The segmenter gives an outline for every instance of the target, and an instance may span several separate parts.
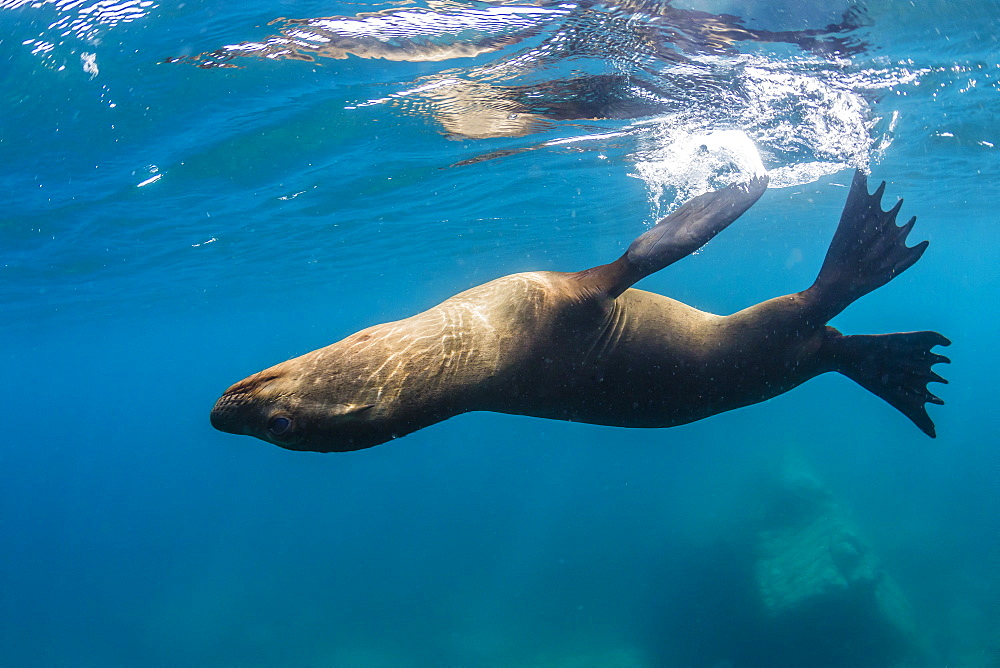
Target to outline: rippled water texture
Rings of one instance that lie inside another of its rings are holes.
[[[342,182],[336,162],[385,142],[404,149],[390,153],[440,168],[506,160],[523,152],[608,157],[644,183],[650,203],[647,224],[685,198],[734,179],[760,161],[770,171],[772,187],[802,185],[844,169],[877,163],[894,141],[901,110],[920,116],[922,100],[941,110],[920,141],[969,142],[977,150],[995,150],[995,136],[951,126],[956,118],[988,115],[1000,76],[987,33],[966,34],[960,21],[940,54],[926,47],[925,30],[945,35],[951,24],[925,25],[923,13],[891,5],[751,6],[741,16],[725,1],[684,6],[667,3],[439,3],[341,7],[344,13],[283,18],[263,3],[227,15],[208,3],[166,9],[149,2],[4,2],[0,15],[9,27],[5,131],[15,137],[22,127],[36,130],[31,152],[14,151],[11,167],[12,210],[36,236],[23,235],[30,247],[46,246],[54,270],[96,278],[127,258],[101,260],[104,269],[88,269],[95,258],[81,256],[73,227],[29,222],[42,205],[70,212],[106,197],[113,209],[166,177],[188,175],[188,193],[208,183],[197,173],[232,169],[238,180],[252,175],[258,167],[237,157],[243,150],[268,153],[274,165],[305,165],[313,176],[285,172],[290,188],[257,182],[269,203],[311,191],[321,182]],[[163,219],[150,223],[154,237],[179,217],[194,221],[189,198],[168,198]],[[114,247],[137,250],[135,237],[101,218],[90,225]],[[186,249],[220,237],[212,225],[185,234]],[[446,146],[406,124],[409,116],[453,141]],[[83,140],[102,145],[106,159],[83,154]],[[11,267],[23,277],[38,270],[16,260]],[[46,93],[62,89],[66,101],[55,107]],[[306,198],[317,203],[327,194],[335,198],[336,185]],[[95,188],[75,189],[81,179]]]
[[[132,22],[146,17],[150,10],[155,10],[157,3],[150,0],[99,0],[95,2],[86,0],[1,0],[0,10],[16,10],[24,8],[54,10],[55,14],[54,19],[36,39],[25,40],[22,44],[30,47],[33,55],[49,56],[59,43],[60,47],[65,45],[64,38],[71,37],[84,42],[97,43],[104,31],[120,24]],[[84,69],[94,75],[98,72]]]
[[[243,42],[180,60],[205,68],[251,66],[239,59],[253,58],[309,60],[354,56],[402,61],[453,60],[493,53],[488,62],[444,69],[358,106],[384,104],[432,118],[447,133],[464,138],[515,137],[552,130],[558,122],[575,121],[576,143],[627,138],[639,176],[647,182],[655,202],[665,186],[682,184],[677,200],[718,185],[708,173],[733,171],[732,157],[714,150],[708,169],[698,151],[707,144],[698,138],[720,128],[741,130],[766,154],[774,186],[796,185],[851,166],[866,167],[874,151],[885,147],[885,133],[871,131],[878,121],[866,99],[877,91],[914,80],[914,74],[902,69],[858,71],[850,67],[850,56],[867,50],[860,31],[867,23],[864,10],[844,9],[838,20],[818,29],[770,30],[753,28],[736,16],[676,8],[667,3],[624,3],[617,4],[561,3],[538,7],[508,3],[483,8],[444,3],[430,7],[396,8],[356,16],[275,20],[280,32],[259,42]],[[604,133],[583,134],[583,121],[618,121],[594,127]],[[778,53],[762,51],[765,44]]]

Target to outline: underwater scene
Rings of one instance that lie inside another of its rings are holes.
[[[1000,1],[776,0],[244,0],[0,0],[0,406],[0,666],[331,666],[1000,667],[1000,352]]]

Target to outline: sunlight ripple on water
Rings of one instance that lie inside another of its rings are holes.
[[[348,105],[348,110],[384,104],[427,119],[455,138],[484,139],[559,132],[539,143],[482,154],[458,164],[505,157],[521,151],[561,146],[574,136],[600,137],[591,124],[600,121],[608,139],[626,136],[635,176],[645,180],[655,215],[722,183],[739,162],[722,160],[712,175],[693,146],[700,146],[704,137],[743,137],[756,144],[774,187],[800,185],[849,167],[865,168],[892,140],[882,132],[870,102],[877,91],[911,81],[916,77],[905,70],[869,71],[852,66],[850,56],[865,50],[856,33],[865,23],[863,12],[845,11],[838,22],[820,30],[776,31],[754,30],[737,17],[680,9],[667,4],[624,2],[605,5],[564,3],[545,7],[510,4],[483,7],[443,6],[395,8],[360,15],[278,21],[280,32],[263,40],[227,45],[213,52],[172,59],[208,68],[246,66],[251,58],[309,60],[347,56],[417,62],[450,59],[455,66],[396,86],[385,94]],[[462,67],[462,57],[494,53],[490,61]],[[740,46],[769,45],[743,54]],[[602,150],[602,141],[590,141],[589,149]]]
[[[93,39],[104,28],[111,28],[118,24],[131,22],[143,18],[159,5],[151,0],[98,0],[89,2],[82,0],[0,0],[0,10],[14,10],[29,6],[35,9],[50,5],[58,12],[58,19],[48,26],[47,30],[57,33],[62,37],[73,36],[82,40]]]
[[[10,211],[33,222],[9,227],[24,246],[24,258],[44,247],[48,262],[10,261],[5,268],[24,280],[7,282],[13,292],[34,280],[59,282],[79,271],[96,282],[72,285],[66,295],[99,289],[118,272],[146,271],[127,258],[142,255],[192,268],[196,259],[173,254],[215,235],[224,243],[245,237],[241,215],[208,214],[206,201],[236,212],[244,205],[242,195],[229,205],[214,183],[252,184],[260,201],[282,203],[294,234],[312,235],[311,221],[336,210],[355,220],[338,228],[374,242],[361,231],[373,227],[364,204],[456,190],[452,181],[492,172],[504,175],[498,188],[529,166],[557,182],[567,165],[611,164],[616,181],[602,183],[610,196],[633,176],[645,185],[649,209],[635,218],[649,224],[686,198],[748,175],[747,146],[752,142],[773,188],[807,184],[844,169],[879,163],[891,151],[900,122],[923,128],[913,141],[986,154],[1000,144],[992,118],[1000,71],[985,42],[953,39],[969,52],[949,55],[921,49],[924,26],[910,27],[895,53],[885,46],[886,30],[900,28],[896,5],[844,3],[787,12],[756,9],[760,16],[741,17],[684,9],[667,2],[429,2],[340,6],[346,14],[269,20],[276,10],[262,2],[215,22],[211,7],[195,4],[166,10],[152,1],[0,0],[0,17],[9,18],[18,57],[7,93],[12,132],[43,123],[44,131],[12,166]],[[101,212],[96,202],[128,209],[126,191],[159,198],[135,232]],[[341,161],[364,161],[392,144],[417,147],[396,164],[374,160],[372,178],[360,170],[344,174]],[[107,152],[85,155],[65,151],[84,135],[100,138]],[[457,195],[446,202],[453,220],[480,215]],[[118,240],[90,254],[77,240],[91,234]],[[936,169],[925,150],[910,158],[914,171]],[[50,87],[68,93],[59,115],[45,94]],[[199,28],[183,34],[168,29],[176,14]],[[144,238],[176,235],[172,246],[146,246]],[[276,159],[273,177],[255,159],[264,153]],[[290,244],[289,253],[313,254],[312,244]],[[949,187],[957,196],[972,186],[961,180]],[[201,199],[188,191],[212,183]],[[157,174],[143,168],[153,161],[163,167]],[[975,168],[989,177],[992,162]],[[186,71],[183,62],[209,71]],[[85,178],[86,189],[70,185]]]

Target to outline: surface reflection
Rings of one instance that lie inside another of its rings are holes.
[[[620,2],[463,3],[435,1],[348,16],[273,20],[276,32],[259,41],[245,41],[194,55],[167,59],[207,69],[241,67],[263,60],[319,61],[349,57],[418,62],[448,61],[438,71],[391,85],[384,95],[350,102],[348,109],[385,105],[403,114],[427,119],[446,136],[459,139],[519,138],[538,133],[556,135],[534,144],[496,147],[455,163],[462,166],[541,148],[563,146],[575,136],[587,136],[586,150],[602,149],[627,134],[626,149],[655,201],[668,180],[692,181],[670,164],[679,155],[676,147],[715,130],[739,130],[758,146],[767,167],[782,167],[771,187],[806,182],[848,166],[863,167],[882,146],[870,101],[882,89],[900,82],[899,74],[852,70],[852,58],[866,50],[863,29],[868,22],[864,9],[826,10],[832,20],[802,19],[802,29],[770,29],[765,26],[787,10],[776,9],[771,17],[746,17],[681,8],[667,1],[624,0]],[[686,166],[698,166],[696,155]]]

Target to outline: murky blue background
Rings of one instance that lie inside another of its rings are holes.
[[[887,203],[904,196],[903,216],[919,216],[914,238],[932,240],[928,254],[904,276],[850,308],[833,324],[850,333],[935,329],[952,338],[943,407],[930,407],[940,437],[928,440],[901,415],[843,377],[821,377],[773,401],[672,430],[627,430],[490,414],[468,414],[375,449],[340,455],[297,453],[211,430],[207,411],[227,385],[266,366],[324,345],[368,325],[410,315],[472,285],[518,270],[577,270],[610,261],[668,205],[639,166],[656,160],[657,131],[618,124],[560,124],[539,136],[451,138],[419,105],[366,104],[450,68],[477,67],[526,49],[442,62],[244,60],[241,68],[202,69],[163,61],[267,36],[273,18],[348,15],[385,6],[309,2],[94,3],[2,1],[0,7],[0,407],[0,663],[10,665],[704,665],[735,660],[739,649],[708,639],[728,617],[727,551],[714,548],[743,525],[763,475],[791,452],[830,488],[911,602],[934,665],[995,666],[1000,659],[1000,458],[997,212],[1000,207],[1000,4],[993,2],[868,2],[867,50],[838,65],[800,65],[857,81],[872,144],[844,151],[842,167],[766,193],[756,207],[700,253],[646,280],[641,286],[721,314],[810,284],[821,262],[845,197],[851,165],[872,159],[873,181],[888,180]],[[697,6],[758,21],[822,27],[828,18],[816,7],[715,2]],[[451,166],[484,154],[594,132],[633,133]],[[817,159],[810,147],[763,151],[768,170]],[[773,60],[795,63],[808,57],[787,47],[755,46]],[[711,113],[680,133],[713,130]]]

